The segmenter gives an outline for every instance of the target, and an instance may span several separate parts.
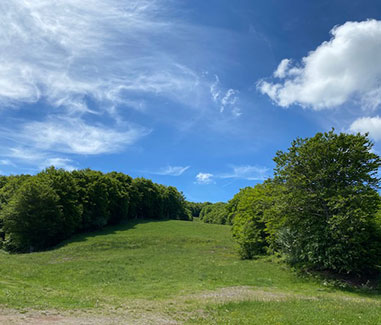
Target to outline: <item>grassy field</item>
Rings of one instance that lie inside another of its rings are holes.
[[[229,226],[213,225],[197,222],[175,221],[155,221],[150,222],[131,223],[95,233],[80,235],[52,250],[46,252],[18,255],[10,255],[0,251],[0,324],[40,323],[75,324],[174,324],[180,323],[199,324],[381,324],[381,296],[375,291],[365,289],[349,290],[339,289],[322,281],[299,277],[283,264],[267,258],[250,261],[240,261],[235,252]]]

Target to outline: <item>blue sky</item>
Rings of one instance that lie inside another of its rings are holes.
[[[134,177],[143,176],[159,183],[176,186],[190,201],[228,201],[240,188],[253,185],[272,175],[273,158],[277,150],[286,150],[295,137],[308,137],[322,131],[368,132],[375,143],[375,152],[381,152],[381,19],[381,3],[377,1],[287,1],[283,0],[251,1],[212,0],[208,1],[132,0],[90,0],[85,2],[76,0],[38,1],[12,0],[0,5],[0,151],[0,174],[35,173],[50,165],[67,169],[91,168],[106,172],[114,170],[126,173]]]

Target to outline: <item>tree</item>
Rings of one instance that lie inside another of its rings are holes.
[[[204,203],[198,202],[193,202],[187,201],[186,204],[187,207],[191,213],[192,217],[199,217],[201,211],[204,206],[211,204],[210,202],[202,202]]]
[[[233,198],[227,202],[226,208],[227,216],[228,223],[233,224],[234,218],[236,214],[238,205],[241,199],[246,191],[249,191],[253,188],[249,187],[246,187],[242,189],[241,188],[239,192],[235,194]]]
[[[83,231],[99,229],[106,225],[109,221],[110,217],[109,202],[109,195],[108,191],[109,187],[109,180],[102,172],[85,169],[86,170],[73,171],[72,174],[76,181],[78,189],[79,201],[83,208],[81,223],[79,229]]]
[[[112,172],[105,175],[109,181],[108,192],[110,217],[109,224],[115,225],[123,221],[128,219],[129,215],[130,205],[130,190],[132,181],[131,177],[122,173]]]
[[[303,266],[334,271],[340,273],[361,273],[373,270],[380,261],[380,238],[375,221],[375,215],[381,202],[377,191],[379,183],[377,173],[381,163],[380,157],[371,151],[373,145],[366,135],[337,134],[333,130],[327,133],[318,133],[314,137],[303,139],[299,138],[292,142],[292,146],[285,152],[279,151],[274,159],[276,163],[275,176],[285,187],[284,197],[286,218],[285,227],[281,236],[291,249],[286,250],[293,262]]]
[[[226,203],[222,202],[218,202],[213,204],[208,204],[203,207],[200,213],[200,220],[201,220],[206,223],[222,224],[226,224],[227,223],[227,219],[228,217],[226,207]]]
[[[136,200],[135,204],[136,214],[137,218],[156,219],[161,218],[160,193],[159,186],[150,180],[143,178],[135,178],[132,182],[133,192],[136,194],[134,198]]]
[[[9,251],[26,252],[43,249],[49,247],[58,243],[61,239],[59,235],[64,224],[64,217],[59,202],[59,197],[51,186],[50,182],[45,178],[36,176],[27,179],[20,187],[12,197],[6,206],[1,210],[1,214],[4,224],[4,228],[6,236],[5,241],[5,246]]]
[[[7,176],[9,177],[2,176],[0,180],[0,248],[2,248],[3,244],[5,240],[5,233],[3,215],[1,212],[4,209],[18,189],[23,183],[27,179],[31,176],[28,175],[19,175],[15,176]]]
[[[57,169],[53,166],[46,169],[37,175],[39,177],[45,178],[58,196],[59,200],[59,205],[61,208],[64,219],[59,234],[56,236],[61,240],[68,238],[77,231],[81,223],[82,213],[82,206],[79,201],[78,188],[75,179],[71,173],[62,169]]]
[[[162,217],[169,219],[188,220],[192,219],[191,213],[187,208],[185,199],[183,194],[176,189],[175,187],[171,186],[162,186],[161,201],[162,201],[161,205],[162,209]]]

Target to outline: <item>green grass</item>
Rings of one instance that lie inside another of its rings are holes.
[[[317,280],[299,277],[286,266],[266,258],[250,261],[239,260],[235,252],[230,232],[230,226],[225,226],[172,220],[134,223],[108,228],[102,231],[78,236],[50,251],[29,254],[11,255],[0,251],[0,306],[9,308],[47,310],[77,310],[103,312],[133,306],[138,309],[156,309],[189,323],[218,324],[381,324],[381,299],[377,293],[364,290],[342,291]],[[246,291],[253,291],[246,298],[239,295],[231,296],[219,289],[244,286]],[[225,293],[217,299],[205,298],[201,293],[213,291]]]
[[[224,304],[213,308],[209,308],[209,316],[205,319],[199,318],[193,321],[198,324],[232,324],[253,325],[270,324],[274,325],[279,324],[318,324],[341,324],[345,325],[352,324],[372,324],[376,325],[381,323],[381,309],[379,304],[369,302],[339,300],[335,299],[326,299],[320,298],[315,301],[306,299],[293,299],[285,301],[273,301],[269,302],[257,301],[249,301]]]

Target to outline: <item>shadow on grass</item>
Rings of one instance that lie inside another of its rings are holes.
[[[121,223],[117,225],[110,225],[98,230],[81,233],[76,234],[71,237],[52,247],[43,251],[53,251],[66,246],[67,245],[73,243],[84,242],[91,238],[99,236],[104,236],[114,234],[117,232],[133,229],[138,225],[142,224],[153,223],[157,223],[169,221],[175,219],[132,219],[134,220],[129,220]]]
[[[327,287],[327,291],[331,289],[349,293],[354,293],[360,296],[370,298],[375,297],[381,295],[381,271],[371,273],[366,275],[359,276],[353,275],[346,275],[334,273],[327,271],[298,270],[295,270],[297,276],[307,279],[312,279],[322,284]]]

